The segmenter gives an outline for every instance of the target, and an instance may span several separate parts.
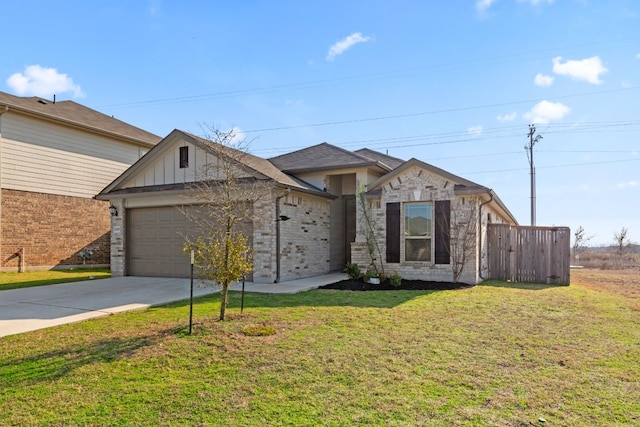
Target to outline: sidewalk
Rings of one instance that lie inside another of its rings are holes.
[[[190,279],[135,277],[128,276],[19,289],[0,291],[0,337],[118,313],[188,299],[190,294]],[[260,284],[249,282],[245,283],[245,292],[276,293],[297,293],[347,278],[345,273],[332,273],[327,275],[271,284]],[[200,287],[194,281],[194,296],[200,296],[218,292],[219,288],[214,286]],[[233,284],[231,290],[241,291],[241,284]]]

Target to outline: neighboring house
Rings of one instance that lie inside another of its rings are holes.
[[[70,268],[84,264],[109,265],[109,246],[110,216],[107,203],[93,199],[96,193],[118,176],[158,142],[160,138],[150,133],[71,101],[56,102],[37,97],[18,97],[0,92],[0,253],[1,270]]]
[[[482,281],[486,270],[486,228],[489,223],[517,225],[516,220],[492,190],[415,159],[405,161],[368,149],[353,152],[325,143],[266,160],[247,154],[238,177],[250,177],[274,184],[269,196],[254,209],[263,220],[252,225],[249,236],[254,248],[254,282],[270,282],[308,277],[343,270],[347,262],[355,262],[365,271],[371,264],[364,227],[364,209],[358,198],[359,189],[366,189],[366,204],[376,221],[376,236],[382,250],[384,267],[387,274],[395,272],[405,278],[446,281],[452,281],[457,230],[463,225],[476,224],[460,281],[474,284]],[[112,275],[147,275],[186,277],[189,273],[189,259],[182,251],[184,237],[192,226],[183,213],[189,210],[196,211],[199,201],[189,189],[189,184],[201,179],[212,179],[198,172],[214,160],[208,141],[181,131],[175,130],[96,197],[111,202],[118,212],[112,219]],[[280,214],[289,217],[289,221],[279,221]]]

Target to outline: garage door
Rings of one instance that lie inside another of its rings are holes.
[[[128,248],[127,267],[128,275],[135,276],[178,277],[190,277],[190,257],[182,251],[186,236],[191,236],[196,232],[192,221],[187,218],[181,210],[175,207],[155,207],[153,208],[141,208],[128,210]],[[248,236],[252,236],[252,225],[243,227]],[[192,207],[188,214],[192,217],[197,214],[197,207]]]
[[[190,257],[182,251],[185,238],[188,232],[193,229],[193,225],[180,210],[174,207],[158,207],[154,208],[128,209],[128,274],[134,276],[179,277],[190,277]]]

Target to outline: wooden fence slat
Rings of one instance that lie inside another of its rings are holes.
[[[519,282],[557,284],[568,285],[570,281],[570,229],[566,227],[546,227],[512,226],[501,224],[490,224],[487,230],[487,239],[489,278]]]

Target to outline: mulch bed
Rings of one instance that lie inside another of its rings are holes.
[[[387,281],[377,284],[366,283],[362,280],[348,279],[322,286],[318,289],[328,289],[353,291],[408,290],[451,290],[469,288],[473,286],[463,283],[439,282],[416,280],[407,280],[403,279],[400,286],[394,287]]]

